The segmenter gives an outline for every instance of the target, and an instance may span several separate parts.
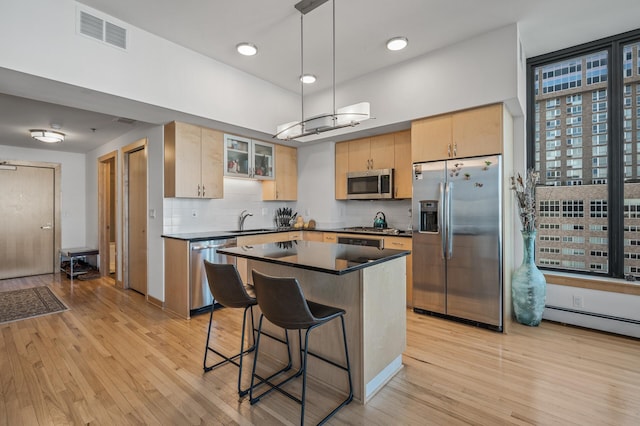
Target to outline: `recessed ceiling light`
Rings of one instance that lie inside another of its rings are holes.
[[[65,134],[60,132],[48,130],[38,129],[31,129],[30,131],[31,137],[39,141],[47,143],[56,143],[64,141]]]
[[[306,84],[311,84],[315,82],[316,82],[316,76],[312,74],[305,74],[300,77],[301,82],[302,82]]]
[[[386,46],[388,50],[395,51],[404,49],[407,45],[409,40],[405,37],[394,37],[387,41],[387,42]]]
[[[257,47],[253,44],[245,42],[241,43],[240,43],[236,46],[237,52],[245,56],[252,56],[256,54],[257,54]]]

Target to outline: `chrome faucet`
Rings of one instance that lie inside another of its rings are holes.
[[[238,227],[241,232],[244,228],[244,223],[248,216],[253,216],[253,214],[247,212],[247,210],[243,210],[240,214],[238,221]]]

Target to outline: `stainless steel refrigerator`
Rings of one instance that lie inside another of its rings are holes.
[[[501,156],[488,156],[413,164],[413,199],[412,203],[413,219],[413,301],[414,311],[445,316],[501,331],[503,326],[502,267],[502,175]]]

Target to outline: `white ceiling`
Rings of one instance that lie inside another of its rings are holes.
[[[338,84],[509,24],[518,21],[524,53],[530,57],[637,28],[640,24],[640,1],[632,0],[428,0],[335,0],[336,59],[335,64],[336,80]],[[140,28],[292,91],[300,92],[300,13],[294,8],[295,0],[181,0],[80,0],[85,4],[130,25]],[[85,152],[130,130],[132,125],[123,125],[113,120],[120,115],[105,115],[42,103],[34,103],[11,96],[0,96],[0,144],[25,146],[26,129],[46,126],[55,120],[63,120],[63,132],[82,136],[83,144],[59,144],[53,148],[66,151]],[[332,84],[332,0],[304,16],[304,71],[316,74],[319,82],[311,86],[305,86],[305,93],[330,88]],[[398,34],[409,38],[409,46],[399,53],[385,50],[385,41]],[[242,57],[235,52],[235,45],[243,40],[258,45],[259,53],[253,57]],[[133,105],[140,109],[131,111],[128,118],[149,117],[152,124],[157,116],[142,110],[153,106]],[[0,93],[7,86],[0,79]],[[94,133],[91,128],[100,129]]]

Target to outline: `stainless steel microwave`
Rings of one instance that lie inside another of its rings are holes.
[[[370,170],[359,172],[347,172],[347,199],[362,199],[366,200],[377,199],[393,199],[393,187],[394,173],[393,169],[379,169],[375,170]]]

